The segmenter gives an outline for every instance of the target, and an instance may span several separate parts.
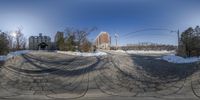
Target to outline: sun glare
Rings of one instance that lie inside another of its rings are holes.
[[[17,33],[16,35],[16,32],[13,32],[11,35],[14,37],[16,37]]]

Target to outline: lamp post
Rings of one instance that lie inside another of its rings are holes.
[[[179,30],[175,31],[172,30],[171,33],[175,33],[173,32],[177,33],[177,36],[178,46],[179,48],[180,42],[180,35]]]
[[[116,51],[118,47],[118,40],[119,36],[116,32],[115,36],[116,44]]]

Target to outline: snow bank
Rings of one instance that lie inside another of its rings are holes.
[[[11,52],[7,55],[7,59],[11,58],[15,56],[22,55],[20,54],[25,54],[31,51],[27,50],[22,50],[20,51]]]
[[[5,61],[7,58],[7,56],[0,56],[0,61]]]
[[[173,53],[175,51],[169,51],[165,50],[157,51],[151,50],[147,51],[141,50],[129,50],[125,52],[128,52],[126,53],[133,54],[164,54]]]
[[[133,54],[170,54],[175,52],[176,51],[171,51],[163,50],[159,51],[153,50],[145,50],[147,51],[143,50],[126,50],[128,51],[120,50],[112,50],[112,51],[120,53],[124,53]]]
[[[126,53],[126,51],[122,50],[113,50],[114,52],[121,53]]]
[[[100,56],[107,55],[107,53],[103,52],[98,52],[100,51],[93,53],[84,53],[78,52],[64,51],[57,51],[57,53],[67,54],[71,55],[82,56],[88,56],[86,57],[91,56]]]
[[[9,54],[0,56],[0,61],[4,61],[15,56],[22,55],[20,54],[25,54],[31,51],[27,50],[22,50],[20,51],[10,52]]]
[[[184,58],[179,56],[171,55],[166,55],[168,56],[163,56],[162,59],[169,62],[174,63],[191,63],[195,62],[200,61],[200,57],[196,57]]]

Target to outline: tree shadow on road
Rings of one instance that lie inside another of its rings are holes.
[[[74,69],[69,69],[71,70],[67,69],[58,67],[59,68],[53,67],[54,68],[49,68],[37,65],[35,62],[30,60],[30,58],[26,57],[28,56],[22,55],[29,63],[39,69],[35,70],[33,70],[23,69],[12,66],[6,66],[13,69],[19,72],[19,73],[23,72],[21,73],[26,73],[27,75],[30,74],[49,74],[61,76],[75,76],[85,74],[93,71],[97,69],[96,68],[100,62],[101,61],[100,59],[102,58],[96,57],[97,61],[92,64],[88,66],[82,68]],[[74,66],[75,68],[77,67],[75,66]],[[67,63],[66,65],[68,65]]]
[[[0,61],[0,67],[4,65],[5,62],[4,61]]]

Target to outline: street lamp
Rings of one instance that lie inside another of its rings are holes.
[[[169,32],[173,33],[177,33],[178,43],[178,48],[180,44],[180,35],[179,30],[177,31],[172,30]]]
[[[118,46],[118,41],[117,41],[119,37],[119,36],[116,32],[115,36],[116,44],[116,51]]]

